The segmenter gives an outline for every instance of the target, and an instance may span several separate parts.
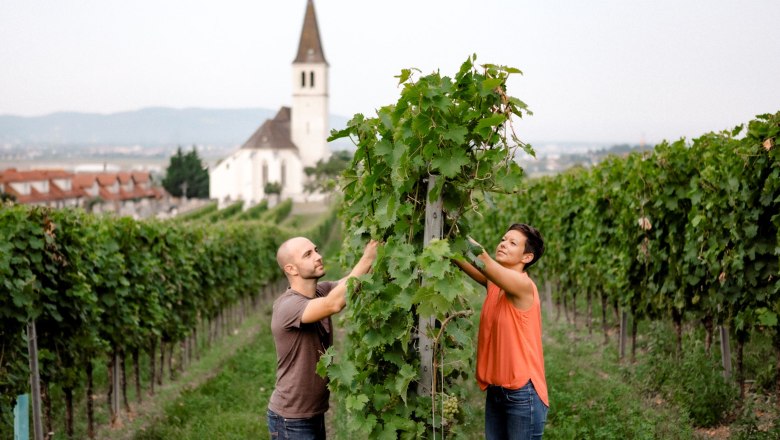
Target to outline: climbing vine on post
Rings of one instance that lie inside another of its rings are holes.
[[[405,68],[398,77],[401,93],[397,103],[380,108],[373,119],[357,113],[344,130],[332,132],[330,140],[348,137],[358,146],[352,162],[342,176],[344,202],[341,213],[345,226],[345,245],[356,257],[369,237],[384,241],[372,272],[360,278],[360,289],[351,286],[343,321],[347,331],[343,354],[326,353],[317,370],[329,376],[331,389],[347,414],[349,429],[365,438],[400,438],[433,437],[433,432],[457,432],[458,410],[453,403],[463,391],[447,387],[454,378],[472,376],[475,332],[470,320],[448,318],[466,316],[472,289],[449,261],[466,250],[465,237],[470,228],[463,214],[480,210],[488,192],[513,193],[519,190],[523,172],[514,159],[519,149],[533,155],[532,148],[518,139],[512,125],[513,119],[530,113],[523,102],[506,94],[506,82],[510,75],[522,73],[517,69],[490,64],[475,66],[476,56],[470,56],[453,77],[443,76],[438,72],[417,78],[419,70]],[[418,316],[432,316],[447,324],[444,334],[433,334],[437,342],[434,358],[446,360],[438,365],[435,396],[417,395],[420,365],[416,342]],[[432,240],[426,247],[423,243],[426,201],[442,198],[444,217],[443,240]],[[444,418],[432,416],[432,404],[438,405],[447,402]],[[428,179],[437,175],[432,189],[428,193]],[[419,281],[423,274],[427,282],[421,287]]]

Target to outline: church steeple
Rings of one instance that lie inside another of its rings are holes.
[[[321,44],[319,31],[313,3],[313,0],[307,0],[307,5],[297,55],[293,63],[323,63],[327,64]]]
[[[327,144],[327,140],[329,129],[329,114],[328,103],[329,83],[328,79],[329,67],[324,55],[314,8],[313,0],[308,0],[297,55],[292,64],[292,80],[293,102],[291,112],[291,139],[298,149],[304,167],[315,166],[318,160],[327,160],[330,155],[330,150]]]

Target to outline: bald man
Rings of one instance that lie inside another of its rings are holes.
[[[347,277],[335,282],[317,282],[326,274],[322,259],[317,246],[305,237],[296,237],[282,243],[277,253],[277,262],[287,278],[290,286],[274,303],[271,325],[277,353],[277,376],[276,385],[268,406],[268,426],[272,439],[325,439],[324,413],[328,410],[329,393],[326,380],[315,373],[316,365],[321,355],[333,344],[331,316],[341,311],[346,306],[346,282],[349,278],[359,276],[367,273],[376,257],[378,243],[372,240],[367,245],[361,258]]]

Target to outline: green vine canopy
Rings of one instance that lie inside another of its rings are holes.
[[[348,307],[343,316],[346,335],[343,354],[326,353],[317,371],[330,377],[330,388],[349,416],[349,429],[372,438],[424,438],[442,429],[456,436],[460,413],[456,404],[463,391],[449,385],[459,378],[473,380],[474,330],[470,320],[451,319],[467,315],[474,301],[475,290],[449,260],[460,257],[468,249],[464,237],[469,233],[468,212],[479,212],[491,199],[488,193],[518,193],[524,175],[514,158],[521,151],[534,155],[532,147],[518,139],[513,126],[513,118],[531,114],[524,102],[507,94],[507,79],[513,74],[522,74],[517,68],[489,64],[476,66],[476,55],[470,56],[452,78],[437,72],[421,77],[418,69],[404,69],[398,77],[401,93],[397,103],[380,108],[373,119],[357,113],[343,131],[333,131],[329,140],[350,137],[357,147],[352,162],[342,176],[344,199],[341,214],[345,227],[345,248],[356,257],[369,237],[383,241],[373,270],[350,287]],[[439,364],[438,396],[417,396],[420,364],[416,347],[418,316],[433,316],[441,323],[437,340],[435,359],[447,358]],[[425,203],[442,197],[444,216],[444,240],[434,240],[424,247]],[[445,407],[443,418],[432,415],[432,405]],[[428,179],[436,175],[435,184],[428,192]]]

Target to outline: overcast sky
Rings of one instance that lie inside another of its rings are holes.
[[[780,1],[776,0],[483,0],[477,1],[455,0],[317,0],[315,4],[326,58],[330,64],[330,112],[348,117],[358,112],[372,114],[376,108],[397,101],[396,76],[402,68],[417,67],[427,74],[437,69],[451,76],[470,53],[476,53],[479,61],[514,66],[525,73],[510,82],[510,94],[524,100],[535,113],[520,124],[520,136],[528,141],[647,142],[697,136],[707,131],[727,129],[760,113],[780,111]],[[306,0],[130,0],[0,0],[0,114],[39,115],[60,111],[112,113],[152,106],[220,108],[277,107],[291,104],[291,63],[296,53]]]

